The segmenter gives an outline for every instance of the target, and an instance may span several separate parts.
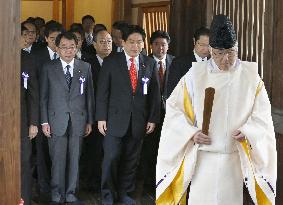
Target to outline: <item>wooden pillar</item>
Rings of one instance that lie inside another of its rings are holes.
[[[21,196],[20,191],[20,51],[19,47],[20,25],[20,1],[16,0],[0,1],[0,25],[5,28],[5,32],[0,32],[0,48],[1,52],[0,65],[0,123],[0,204],[11,205],[18,205]]]
[[[132,10],[131,6],[132,4],[132,0],[112,0],[112,23],[113,23],[118,20],[124,20],[128,22],[129,23],[131,23],[132,19]]]
[[[206,0],[197,0],[199,1],[191,0],[179,0],[177,1],[171,1],[170,21],[170,25],[169,32],[172,39],[170,46],[171,53],[177,56],[188,54],[192,53],[193,49],[193,35],[196,29],[200,28],[202,26],[206,26],[206,22],[207,2]]]
[[[58,21],[59,21],[59,0],[53,0],[53,20]]]
[[[266,46],[271,47],[273,52],[265,61],[273,61],[268,65],[270,65],[269,69],[271,70],[271,76],[268,76],[270,81],[271,91],[272,106],[277,109],[283,111],[283,85],[282,81],[283,77],[283,71],[282,67],[283,63],[283,54],[282,50],[283,38],[282,34],[283,30],[283,17],[282,8],[283,4],[282,0],[273,0],[274,4],[274,12],[273,21],[266,25],[272,32],[273,36],[273,40],[266,42]],[[281,174],[283,171],[283,133],[277,135],[277,156],[278,158],[277,163],[278,167],[277,172],[277,191],[276,204],[283,204],[283,175]],[[281,119],[281,123],[283,123],[283,119]]]
[[[69,29],[71,24],[74,22],[74,0],[63,0],[62,3],[62,23],[64,27],[68,30]]]

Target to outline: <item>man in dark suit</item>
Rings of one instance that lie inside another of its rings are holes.
[[[87,190],[96,192],[100,192],[101,178],[101,169],[103,154],[103,146],[102,148],[103,135],[99,132],[97,128],[97,123],[93,127],[93,131],[90,136],[84,139],[82,154],[81,161],[82,167],[82,178],[85,179],[85,182]],[[111,53],[112,49],[112,39],[110,35],[107,30],[104,29],[94,32],[93,45],[96,50],[96,55],[88,55],[88,58],[84,58],[86,62],[91,63],[93,82],[95,93],[96,93],[98,74],[101,69],[102,64],[105,57],[106,57]]]
[[[144,45],[145,33],[143,29],[139,26],[131,25],[123,33],[123,44],[124,52],[118,53],[105,58],[101,69],[99,73],[97,92],[96,120],[98,120],[98,130],[105,136],[103,144],[104,152],[104,156],[102,168],[102,182],[101,187],[103,205],[113,205],[113,202],[119,197],[121,202],[127,205],[131,205],[135,204],[134,199],[130,197],[130,193],[134,191],[135,185],[136,168],[137,168],[144,135],[153,132],[155,124],[159,122],[160,108],[160,90],[157,78],[156,64],[153,59],[140,54]]]
[[[112,28],[111,34],[113,41],[112,49],[112,53],[122,52],[123,51],[123,47],[122,43],[123,41],[122,37],[123,31],[124,30],[128,27],[128,23],[124,21],[117,21],[113,23]]]
[[[48,200],[50,193],[50,170],[51,166],[48,148],[48,142],[41,130],[40,130],[36,138],[36,152],[37,176],[38,180],[37,180],[39,191],[40,201],[44,202]],[[35,58],[37,69],[37,76],[39,80],[44,64],[51,62],[53,60],[58,58],[59,56],[56,51],[55,39],[63,30],[62,25],[56,22],[52,23],[48,23],[44,32],[47,45],[36,51],[33,55]]]
[[[27,45],[26,45],[27,47],[23,49],[32,55],[34,53],[39,49],[44,45],[42,43],[36,42],[37,34],[36,25],[31,21],[25,21],[20,24],[28,29],[28,30],[25,31],[26,35],[26,39]]]
[[[187,56],[183,56],[175,58],[172,63],[168,77],[167,88],[167,97],[169,97],[172,92],[179,81],[188,71],[191,67],[193,62],[207,61],[210,57],[209,50],[209,29],[202,27],[195,31],[193,41],[194,45],[194,49],[192,53],[191,54]]]
[[[169,47],[170,41],[170,37],[168,33],[164,31],[156,30],[158,31],[153,32],[150,39],[150,43],[152,50],[152,54],[148,55],[156,61],[158,70],[160,87],[161,93],[161,103],[162,101],[161,108],[160,123],[156,127],[153,133],[145,137],[142,151],[141,160],[141,164],[143,175],[144,184],[144,188],[149,192],[154,193],[155,189],[155,170],[158,148],[159,142],[163,120],[165,115],[165,105],[167,97],[167,87],[168,75],[170,71],[170,66],[174,58],[175,57],[167,53]]]
[[[82,17],[82,24],[84,32],[84,41],[82,43],[82,51],[89,52],[87,53],[95,54],[95,50],[92,45],[93,41],[93,32],[95,24],[95,20],[93,16],[89,15],[86,15]]]
[[[28,52],[21,50],[21,113],[21,195],[26,205],[31,205],[32,186],[31,165],[31,154],[32,150],[31,141],[37,134],[38,130],[39,110],[39,101],[38,82],[36,76],[36,72],[35,65],[32,58]],[[27,43],[26,38],[23,34],[23,32],[29,30],[23,26],[21,28],[21,49],[25,48]]]
[[[90,65],[74,58],[76,53],[77,45],[77,40],[75,35],[69,31],[58,35],[55,42],[60,59],[57,59],[49,63],[44,65],[41,76],[40,103],[42,128],[43,132],[48,138],[50,156],[52,161],[51,178],[51,204],[58,204],[66,202],[73,205],[79,205],[84,204],[75,197],[78,175],[81,137],[89,135],[92,130],[94,107],[94,94],[91,70]]]

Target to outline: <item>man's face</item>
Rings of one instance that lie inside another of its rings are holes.
[[[198,56],[200,56],[202,58],[208,57],[210,53],[209,52],[209,37],[205,35],[201,35],[199,39],[196,41],[194,41],[194,49]]]
[[[123,41],[123,44],[124,50],[129,56],[134,57],[138,56],[142,50],[144,46],[144,42],[141,34],[137,33],[134,33],[129,35],[126,41]]]
[[[238,54],[237,50],[236,48],[224,49],[218,49],[212,48],[211,51],[211,55],[219,69],[224,70],[229,70],[234,64],[237,58]]]
[[[160,59],[163,59],[166,54],[167,54],[168,48],[169,48],[168,43],[166,38],[158,38],[154,40],[151,46],[152,47],[152,51],[153,55]]]
[[[102,58],[103,58],[107,56],[111,53],[112,49],[112,39],[110,34],[106,31],[101,31],[97,34],[96,41],[97,42],[93,42],[94,48],[96,49],[96,53]]]
[[[78,42],[77,49],[80,50],[82,45],[82,37],[80,33],[76,32],[74,32],[74,35],[76,35]]]
[[[114,44],[118,47],[122,47],[122,41],[123,43],[122,36],[122,32],[119,30],[113,28],[112,31],[112,33],[111,33]]]
[[[22,32],[20,40],[20,48],[23,49],[28,47],[27,39],[28,33],[27,34],[28,30],[27,32],[26,30]]]
[[[36,40],[36,28],[33,24],[29,23],[25,23],[24,25],[28,30],[26,31],[28,35],[27,38],[27,42],[29,45],[29,46],[33,44]]]
[[[76,54],[77,50],[77,46],[75,42],[75,40],[69,40],[63,37],[60,42],[59,46],[56,48],[57,52],[62,60],[68,63],[70,63],[74,58]]]
[[[56,37],[61,33],[56,31],[51,33],[50,33],[48,37],[45,37],[46,43],[47,41],[48,46],[51,50],[55,52],[56,51],[56,47],[55,43]]]
[[[86,18],[88,19],[85,19],[82,23],[83,28],[86,33],[92,33],[93,29],[95,24],[93,20],[92,22],[92,19]]]

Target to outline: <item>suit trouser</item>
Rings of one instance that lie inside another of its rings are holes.
[[[144,181],[144,185],[146,188],[150,188],[150,190],[155,189],[156,175],[156,167],[158,151],[159,144],[161,133],[163,122],[165,115],[165,111],[166,110],[162,109],[161,116],[161,123],[157,124],[155,129],[153,133],[150,134],[145,136],[142,148],[140,162],[138,172],[138,176]]]
[[[40,130],[36,138],[36,158],[38,181],[39,188],[41,193],[46,193],[50,192],[50,170],[51,166],[48,147],[48,142],[47,137],[43,134],[41,130]]]
[[[80,179],[84,180],[88,187],[98,188],[100,191],[101,179],[101,171],[103,155],[103,140],[104,136],[99,132],[97,126],[93,126],[93,130],[91,134],[87,137],[83,139],[82,148],[82,153],[80,161],[80,165],[81,175]]]
[[[31,165],[31,150],[32,148],[30,139],[27,137],[21,137],[21,194],[24,201],[25,205],[31,205],[31,188],[32,184]]]
[[[49,147],[49,151],[52,163],[51,174],[51,200],[57,202],[64,200],[67,202],[72,202],[77,200],[75,193],[77,185],[78,178],[79,172],[79,165],[80,149],[82,138],[81,136],[75,136],[72,130],[71,121],[69,121],[68,127],[65,134],[61,136],[52,135],[52,137],[48,139]]]
[[[126,195],[134,191],[135,187],[136,170],[139,162],[139,157],[142,145],[143,139],[142,137],[132,137],[130,129],[125,137],[119,137],[108,135],[104,137],[103,145],[104,151],[104,157],[102,167],[102,181],[101,185],[102,203],[113,203],[119,196]]]

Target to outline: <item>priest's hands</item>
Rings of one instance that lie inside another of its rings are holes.
[[[193,139],[193,141],[197,144],[201,144],[210,145],[211,143],[211,137],[208,136],[204,134],[200,131],[199,131],[195,133],[192,139]]]
[[[237,130],[232,133],[232,137],[239,142],[243,141],[243,139],[244,141],[246,137],[245,136],[242,132],[241,134],[241,131]]]
[[[98,128],[100,133],[105,136],[106,134],[107,128],[106,121],[98,121]]]

